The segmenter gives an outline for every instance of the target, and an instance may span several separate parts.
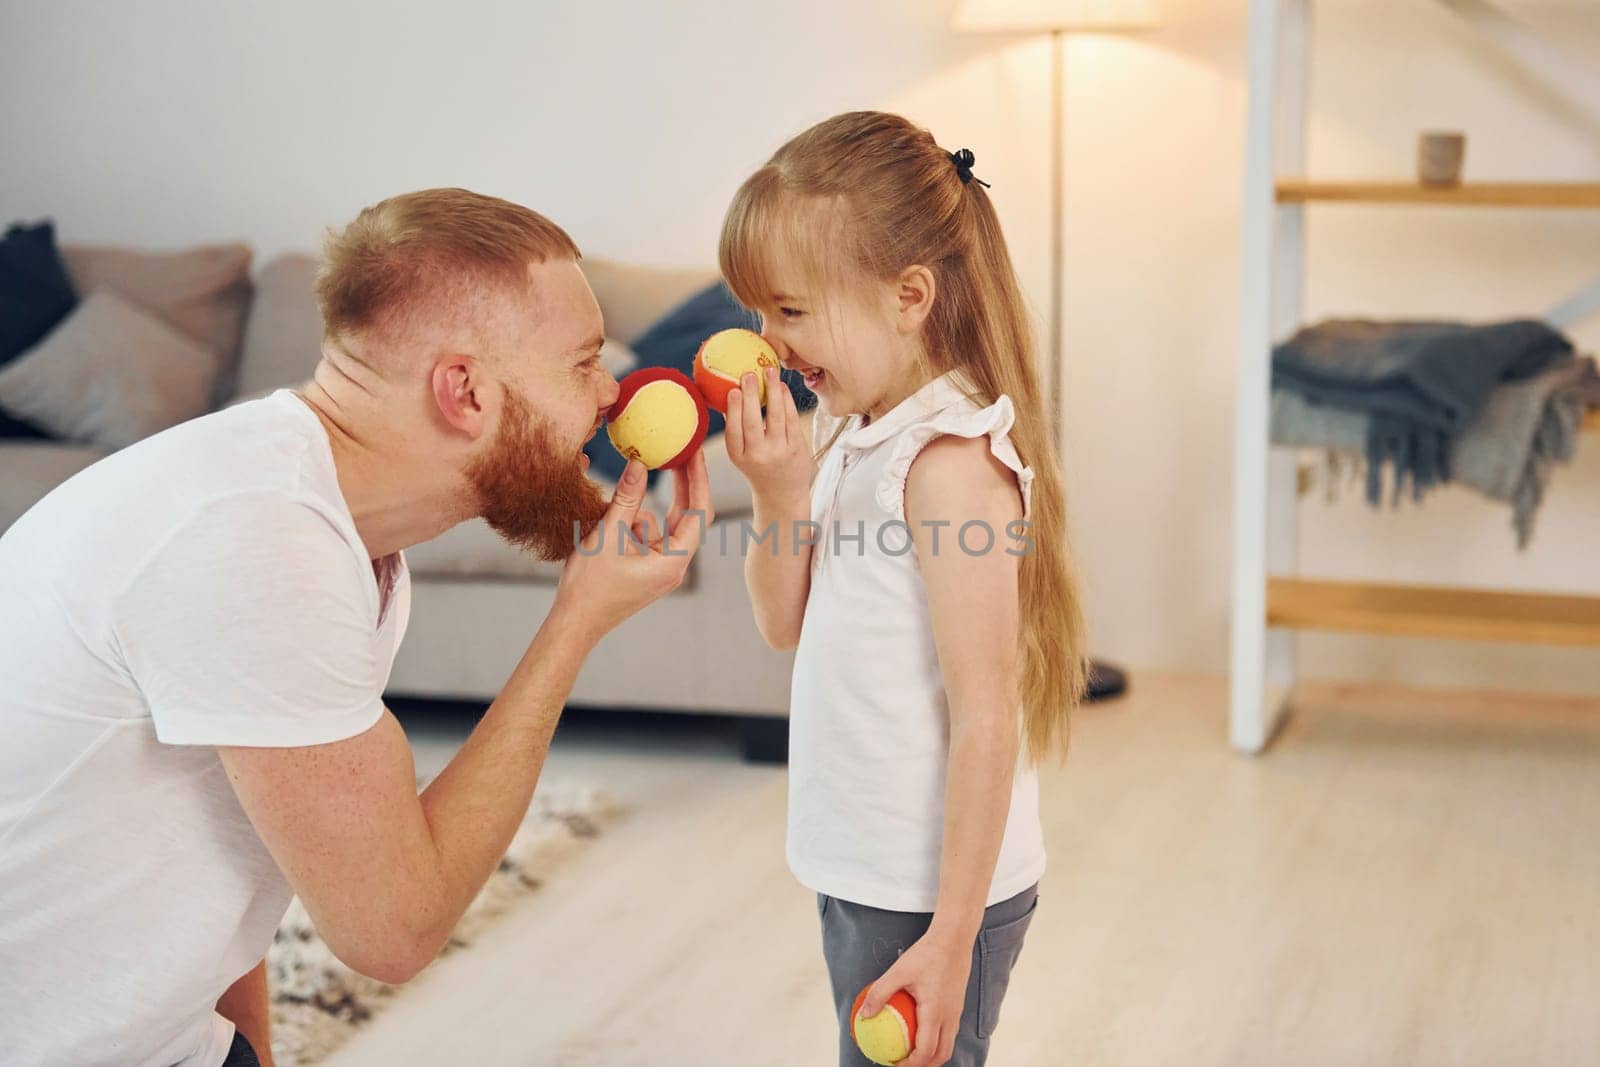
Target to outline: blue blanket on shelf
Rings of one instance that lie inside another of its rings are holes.
[[[1518,549],[1527,547],[1554,468],[1573,460],[1585,412],[1592,402],[1600,403],[1600,371],[1592,357],[1559,360],[1533,378],[1505,383],[1493,390],[1480,415],[1452,440],[1448,460],[1454,482],[1511,505]],[[1335,489],[1340,455],[1364,456],[1371,417],[1357,412],[1309,403],[1295,391],[1279,388],[1272,392],[1271,439],[1276,445],[1323,448],[1330,451],[1330,491]]]
[[[1291,390],[1307,402],[1366,416],[1366,492],[1374,505],[1381,500],[1383,471],[1393,466],[1395,498],[1409,482],[1414,497],[1451,478],[1451,444],[1455,437],[1478,417],[1496,386],[1537,376],[1554,362],[1572,356],[1572,343],[1541,321],[1521,320],[1485,325],[1444,322],[1378,322],[1362,320],[1333,320],[1302,329],[1272,351],[1273,388]]]

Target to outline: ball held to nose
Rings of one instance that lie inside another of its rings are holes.
[[[705,399],[692,381],[680,372],[667,368],[655,367],[634,371],[619,381],[619,396],[607,413],[607,433],[620,455],[641,461],[649,470],[675,469],[687,463],[704,441],[709,428],[709,415]]]
[[[762,336],[748,329],[736,328],[721,331],[706,339],[695,356],[693,368],[695,382],[712,408],[726,416],[728,407],[728,395],[732,389],[739,386],[746,373],[756,374],[759,401],[764,406],[768,401],[766,369],[781,367],[776,350]]]

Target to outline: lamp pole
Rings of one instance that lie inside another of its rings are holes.
[[[1057,26],[1051,30],[1051,233],[1050,254],[1051,272],[1049,338],[1049,395],[1052,434],[1060,456],[1065,457],[1064,421],[1063,285],[1064,281],[1064,97],[1065,29]],[[1127,677],[1122,669],[1104,661],[1090,659],[1087,700],[1104,700],[1121,695],[1127,689]]]

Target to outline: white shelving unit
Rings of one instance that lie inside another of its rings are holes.
[[[1413,208],[1437,205],[1543,209],[1600,209],[1600,183],[1467,183],[1447,190],[1393,182],[1318,181],[1306,178],[1306,128],[1312,31],[1311,0],[1252,0],[1250,13],[1248,133],[1243,248],[1241,355],[1237,380],[1232,637],[1230,679],[1230,740],[1237,749],[1254,754],[1266,747],[1288,709],[1296,674],[1294,632],[1299,629],[1345,630],[1381,634],[1600,646],[1600,598],[1303,579],[1297,575],[1297,453],[1269,445],[1270,346],[1299,327],[1303,313],[1306,210],[1315,204],[1387,204]],[[1461,15],[1493,25],[1500,15],[1484,0],[1438,0]],[[1526,55],[1531,42],[1520,35],[1500,43]],[[1600,430],[1593,412],[1585,428]]]

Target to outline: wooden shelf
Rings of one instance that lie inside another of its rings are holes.
[[[1600,209],[1600,181],[1472,181],[1450,186],[1423,185],[1409,168],[1391,170],[1391,181],[1329,179],[1315,174],[1308,158],[1314,20],[1309,0],[1265,0],[1251,5],[1246,63],[1248,94],[1241,256],[1243,269],[1235,408],[1234,560],[1231,661],[1228,735],[1234,747],[1253,754],[1268,745],[1289,706],[1284,697],[1297,671],[1290,647],[1268,639],[1269,627],[1340,630],[1382,634],[1600,647],[1600,597],[1306,580],[1292,576],[1262,578],[1262,560],[1293,559],[1298,538],[1295,500],[1273,493],[1270,454],[1271,349],[1274,338],[1302,324],[1311,226],[1278,224],[1285,215],[1301,221],[1309,205],[1396,205],[1408,211],[1448,209]],[[1490,26],[1480,26],[1524,66],[1535,55],[1532,42]],[[1590,411],[1582,419],[1585,433],[1600,433],[1600,413]],[[1463,10],[1462,17],[1485,22]]]
[[[1588,597],[1317,580],[1269,578],[1267,593],[1267,625],[1277,627],[1554,645],[1600,646],[1600,597]]]
[[[1547,183],[1535,182],[1505,183],[1471,182],[1449,187],[1430,187],[1415,183],[1358,181],[1316,181],[1304,179],[1279,179],[1276,184],[1276,199],[1280,203],[1335,202],[1377,204],[1421,204],[1529,208],[1600,208],[1600,183]]]

